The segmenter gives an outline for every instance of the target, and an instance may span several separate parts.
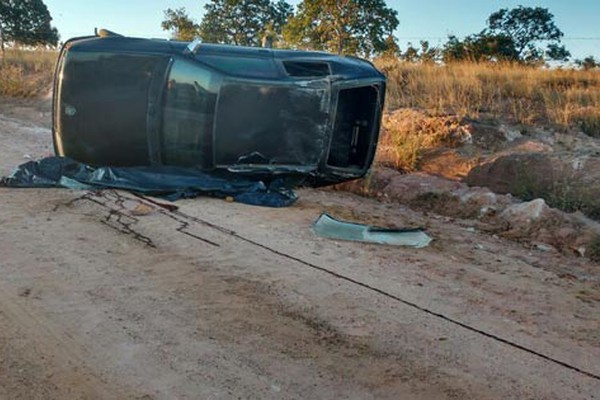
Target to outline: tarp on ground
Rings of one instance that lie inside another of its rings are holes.
[[[222,176],[214,175],[192,168],[163,166],[125,167],[93,167],[68,158],[56,157],[50,157],[37,161],[31,161],[18,166],[9,177],[2,178],[0,186],[19,188],[64,188],[89,190],[110,189],[120,189],[146,195],[162,197],[172,201],[182,198],[191,198],[203,195],[222,198],[231,197],[237,202],[254,205],[273,207],[285,207],[294,203],[297,197],[291,188],[282,180],[275,180],[268,185],[262,181],[249,179],[237,176]]]

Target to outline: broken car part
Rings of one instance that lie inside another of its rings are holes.
[[[422,248],[428,246],[432,239],[421,228],[411,229],[390,229],[377,227],[356,223],[346,222],[337,220],[326,214],[322,214],[313,226],[313,231],[318,235],[326,238],[382,244]]]

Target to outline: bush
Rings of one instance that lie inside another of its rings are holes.
[[[52,86],[54,67],[57,57],[57,53],[53,51],[37,51],[15,50],[7,50],[5,54],[4,58],[0,59],[0,95],[16,97],[35,97],[48,93]]]

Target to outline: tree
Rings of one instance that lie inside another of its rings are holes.
[[[400,48],[395,38],[392,34],[388,34],[387,38],[385,39],[384,48],[385,48],[381,53],[381,57],[391,59],[396,59],[401,57],[402,53]]]
[[[448,40],[444,45],[442,52],[442,60],[446,63],[469,60],[470,57],[469,44],[472,41],[467,37],[462,41],[454,35],[449,35]]]
[[[420,61],[425,64],[432,64],[437,61],[439,57],[440,51],[437,47],[431,47],[428,41],[424,40],[420,41],[421,49],[419,56]]]
[[[563,46],[556,43],[549,44],[545,53],[545,58],[550,60],[559,61],[567,61],[571,56],[570,52]]]
[[[429,41],[422,40],[420,43],[420,48],[414,47],[411,42],[408,43],[408,47],[404,52],[400,54],[400,58],[405,61],[414,63],[419,62],[426,64],[432,64],[436,62],[439,58],[440,52],[439,48],[430,46]]]
[[[445,63],[460,61],[483,62],[514,62],[519,61],[519,55],[511,38],[500,34],[489,34],[481,33],[467,36],[463,40],[459,40],[456,36],[450,35],[448,40],[442,50],[442,57]]]
[[[3,54],[6,42],[11,42],[22,45],[50,45],[55,46],[58,42],[59,37],[57,29],[51,26],[52,18],[46,6],[42,0],[0,0],[0,47]]]
[[[554,17],[547,8],[537,7],[526,7],[520,6],[509,10],[504,8],[491,14],[487,22],[488,28],[481,34],[485,36],[498,35],[511,39],[520,60],[527,62],[537,62],[544,58],[544,54],[548,59],[563,60],[571,55],[560,43],[563,33],[555,24]],[[540,46],[542,42],[550,42],[545,52]]]
[[[598,68],[600,68],[600,61],[596,61],[594,57],[592,56],[588,56],[582,60],[580,59],[575,60],[575,64],[586,71]]]
[[[470,35],[461,40],[454,36],[450,36],[442,51],[444,61],[448,62],[465,60],[477,62],[496,62],[500,61],[517,62],[532,64],[539,64],[545,59],[549,60],[566,61],[571,55],[560,43],[563,34],[554,23],[554,17],[547,8],[535,7],[536,8],[519,6],[510,10],[502,9],[491,14],[487,22],[487,28],[477,34]],[[544,42],[548,44],[544,50],[541,46]]]
[[[200,36],[200,26],[187,15],[186,9],[182,7],[176,10],[168,9],[164,11],[164,19],[161,24],[163,30],[171,31],[173,39],[185,41],[191,41]]]
[[[276,41],[280,36],[284,26],[293,12],[293,7],[284,0],[273,2],[269,0],[210,0],[205,6],[206,13],[199,27],[199,34],[203,41],[217,43],[251,46],[259,46],[263,41],[270,42]]]
[[[384,0],[304,0],[299,4],[297,14],[292,18],[284,30],[284,40],[291,46],[316,50],[324,50],[341,54],[361,55],[367,57],[386,52],[390,47],[394,47],[393,32],[399,24],[396,11],[387,7]]]
[[[419,52],[418,48],[414,47],[412,43],[410,42],[409,42],[406,50],[401,54],[400,58],[407,62],[413,63],[418,61],[419,57]]]

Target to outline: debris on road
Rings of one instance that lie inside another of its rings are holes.
[[[397,229],[393,229],[377,227],[356,223],[341,221],[337,220],[326,214],[322,214],[313,226],[313,230],[317,235],[328,238],[382,244],[420,248],[427,247],[432,240],[421,228]]]

